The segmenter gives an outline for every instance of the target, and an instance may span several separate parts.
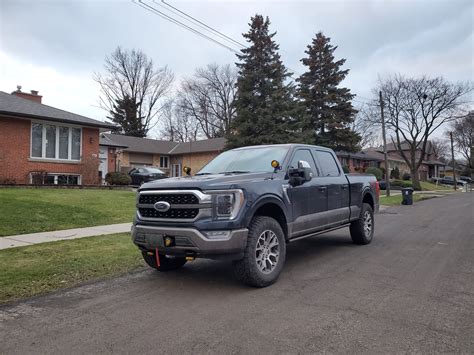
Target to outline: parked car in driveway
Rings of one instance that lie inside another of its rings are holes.
[[[379,185],[374,175],[345,174],[333,150],[317,146],[294,144],[244,147],[224,152],[211,161],[194,176],[174,178],[146,183],[138,190],[137,211],[132,229],[132,238],[149,266],[160,271],[167,271],[180,268],[188,261],[197,258],[224,259],[233,261],[236,277],[246,284],[257,287],[267,286],[276,281],[285,263],[287,243],[339,228],[348,227],[354,244],[366,245],[372,241],[375,226],[374,215],[379,206]]]
[[[458,178],[462,181],[464,181],[469,184],[472,183],[472,178],[467,176],[461,176]]]
[[[437,183],[442,184],[454,186],[454,181],[453,177],[449,176],[446,176],[446,177],[439,179]],[[467,183],[467,182],[462,180],[456,179],[456,185],[464,187]]]
[[[132,185],[141,185],[146,182],[154,181],[155,180],[167,178],[167,175],[161,170],[157,168],[148,166],[142,167],[136,167],[129,171],[129,175],[132,179]]]

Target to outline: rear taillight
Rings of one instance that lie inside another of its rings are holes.
[[[380,195],[380,188],[379,183],[377,180],[375,183],[376,196],[379,197]]]

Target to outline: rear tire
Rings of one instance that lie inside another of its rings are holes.
[[[248,238],[246,247],[244,251],[244,258],[233,262],[234,273],[239,280],[247,285],[255,287],[265,287],[274,283],[278,278],[284,266],[286,255],[286,243],[283,231],[279,223],[273,218],[262,216],[255,216],[250,224]]]
[[[374,226],[375,228],[374,219],[374,213],[372,208],[368,203],[363,203],[362,206],[359,219],[354,221],[350,224],[350,232],[352,240],[355,244],[362,245],[367,245],[372,241],[374,233]]]
[[[185,257],[171,257],[164,255],[160,255],[160,266],[157,265],[155,255],[149,255],[148,252],[142,252],[143,259],[149,266],[159,271],[169,271],[178,269],[182,267],[187,262]]]

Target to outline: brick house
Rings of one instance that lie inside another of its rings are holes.
[[[440,176],[441,168],[446,165],[441,161],[437,157],[430,141],[428,141],[424,158],[418,170],[419,180],[425,181],[431,178]],[[396,167],[397,167],[400,172],[400,177],[404,174],[410,174],[410,170],[402,156],[394,144],[392,143],[387,144],[387,153],[390,171]],[[373,156],[378,156],[381,160],[379,167],[384,167],[383,147],[379,147],[377,148],[368,148],[363,151]],[[405,142],[400,145],[402,150],[407,157],[410,157],[409,145]],[[418,160],[422,150],[417,150],[415,155]]]
[[[359,152],[353,153],[342,151],[337,151],[336,154],[340,162],[343,167],[347,167],[350,173],[360,173],[365,172],[367,168],[372,167],[380,167],[380,165],[383,160],[377,154],[372,154],[368,152]]]
[[[103,178],[107,172],[118,171],[126,173],[134,167],[141,166],[154,166],[164,171],[168,176],[173,177],[181,176],[183,166],[191,167],[192,173],[199,171],[206,163],[222,152],[225,146],[225,138],[220,138],[208,139],[199,141],[182,143],[121,135],[102,133],[100,137],[101,163],[101,171]]]
[[[42,104],[42,97],[36,90],[30,93],[22,92],[20,88],[10,94],[0,91],[0,183],[27,184],[33,183],[50,184],[94,184],[98,182],[98,172],[99,134],[101,130],[109,130],[114,127],[109,124]]]

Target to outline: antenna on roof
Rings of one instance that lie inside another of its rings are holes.
[[[17,85],[17,91],[20,92],[21,92],[22,86],[21,85]]]

